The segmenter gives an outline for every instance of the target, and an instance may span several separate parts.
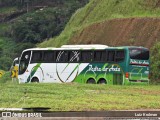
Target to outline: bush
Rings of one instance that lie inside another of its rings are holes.
[[[160,42],[158,43],[157,43],[151,48],[150,61],[150,66],[151,80],[152,83],[160,83]]]
[[[0,64],[1,62],[0,67],[1,69],[7,71],[10,69],[12,63],[12,59],[11,58],[6,56],[2,56],[0,59]]]
[[[6,83],[7,81],[11,81],[10,73],[11,74],[10,72],[5,72],[1,78],[0,79],[0,83]]]

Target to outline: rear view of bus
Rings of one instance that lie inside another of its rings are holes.
[[[149,50],[147,48],[141,47],[130,47],[128,48],[129,56],[128,62],[129,66],[128,64],[128,69],[125,75],[126,78],[129,84],[148,84],[149,82]]]

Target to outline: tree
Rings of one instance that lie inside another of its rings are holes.
[[[0,61],[1,65],[0,63],[0,69],[7,71],[10,69],[12,63],[12,59],[11,58],[6,56],[2,56],[1,58],[0,56]]]
[[[150,63],[151,67],[150,65],[150,70],[152,82],[160,83],[160,71],[159,73],[160,69],[160,42],[158,43],[157,43],[151,48]]]

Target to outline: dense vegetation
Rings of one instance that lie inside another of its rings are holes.
[[[73,15],[68,23],[65,28],[63,32],[57,37],[55,37],[47,41],[45,41],[39,45],[39,47],[54,46],[61,46],[61,45],[69,43],[71,39],[75,34],[79,34],[81,30],[90,25],[94,23],[101,22],[105,21],[106,20],[118,18],[122,18],[139,17],[159,17],[160,15],[160,9],[159,0],[90,0],[90,2],[84,7],[76,11],[74,15]]]
[[[0,63],[3,63],[0,65],[0,69],[7,70],[8,70],[11,65],[12,61],[14,58],[19,56],[23,49],[34,47],[36,43],[39,43],[45,40],[58,35],[64,28],[64,27],[70,18],[70,17],[74,11],[88,2],[88,0],[57,0],[59,1],[48,0],[0,0],[0,42],[2,43],[0,46],[0,52],[1,56]],[[6,58],[9,61],[5,61]]]
[[[12,27],[13,32],[12,35],[18,43],[19,42],[25,42],[38,43],[57,35],[62,31],[65,25],[69,18],[70,12],[65,9],[53,8],[48,8],[46,9],[42,9],[38,11],[26,14],[18,19],[14,24]]]
[[[61,32],[68,21],[73,12],[87,2],[80,2],[77,0],[70,0],[69,2],[65,1],[60,1],[54,2],[50,0],[47,1],[53,3],[51,4],[56,4],[57,6],[53,5],[56,7],[49,6],[51,7],[41,6],[42,8],[37,10],[33,12],[30,12],[18,18],[12,27],[12,31],[13,31],[12,35],[15,39],[16,41],[21,42],[25,42],[38,43],[57,35]],[[34,4],[38,1],[34,0],[36,1],[32,1],[32,4]]]
[[[160,42],[157,43],[152,47],[151,52],[150,59],[151,63],[150,61],[151,67],[150,66],[151,71],[151,76],[150,74],[153,83],[160,84],[160,71],[159,73],[160,69]]]

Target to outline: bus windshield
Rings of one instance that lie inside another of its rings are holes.
[[[30,57],[31,52],[29,51],[27,51],[23,53],[20,60],[19,71],[19,75],[24,73],[25,72],[27,68],[29,63]]]
[[[130,59],[144,60],[149,60],[149,50],[145,48],[130,48],[129,51]]]
[[[15,58],[13,62],[12,66],[15,66],[19,64],[19,62],[18,58]]]

